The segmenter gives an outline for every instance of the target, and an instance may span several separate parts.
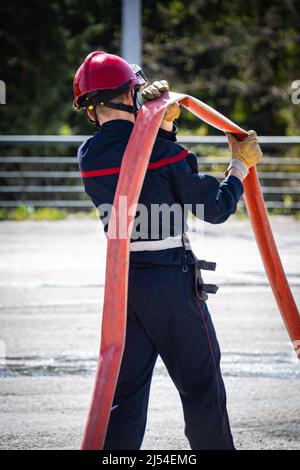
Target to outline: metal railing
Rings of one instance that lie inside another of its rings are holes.
[[[56,155],[52,148],[67,150],[72,155],[76,155],[76,148],[89,136],[20,136],[14,136],[0,136],[0,207],[16,207],[22,203],[29,206],[36,207],[89,208],[93,207],[84,192],[78,169],[76,156]],[[267,207],[274,208],[300,209],[300,136],[287,137],[283,136],[260,136],[260,142],[264,151],[265,157],[260,167],[259,175]],[[229,160],[220,154],[220,148],[227,146],[227,139],[222,136],[179,136],[178,142],[189,146],[192,152],[195,146],[201,154],[212,154],[208,156],[198,158],[199,170],[213,175],[220,179]],[[24,155],[28,153],[34,153],[32,149],[44,150],[37,155]],[[291,148],[296,149],[293,156],[289,156]]]

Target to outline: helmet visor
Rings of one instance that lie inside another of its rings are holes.
[[[144,73],[142,69],[139,65],[135,64],[131,64],[132,69],[134,72],[136,76],[139,81],[139,85],[142,86],[146,84],[148,80]]]

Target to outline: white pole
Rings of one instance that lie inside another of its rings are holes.
[[[124,59],[130,63],[134,63],[142,66],[141,41],[141,29],[142,31],[141,22],[141,0],[122,0],[122,31],[121,50],[121,54]]]

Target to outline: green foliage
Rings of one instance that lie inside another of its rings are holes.
[[[12,210],[8,212],[8,218],[9,220],[22,221],[28,218],[29,218],[30,214],[30,209],[29,209],[24,205],[19,205],[16,209],[12,209]]]
[[[246,5],[242,0],[229,1],[215,0],[143,0],[143,55],[145,70],[150,78],[167,78],[174,89],[193,94],[232,118],[247,128],[254,128],[261,134],[298,134],[300,125],[299,107],[291,103],[289,88],[292,81],[300,78],[300,36],[299,32],[300,16],[300,5],[298,0],[249,0]],[[84,2],[77,0],[61,0],[21,2],[11,0],[0,5],[0,32],[3,68],[0,78],[7,83],[7,104],[0,107],[1,117],[1,132],[6,133],[91,133],[93,129],[81,114],[72,110],[72,82],[75,72],[87,53],[99,49],[120,54],[121,20],[121,0],[91,0]],[[205,126],[199,127],[199,122],[187,113],[181,119],[182,127],[192,132],[198,131],[203,134],[215,131]]]
[[[50,221],[57,220],[61,220],[66,218],[67,216],[67,212],[63,210],[59,209],[51,208],[46,207],[48,208],[42,208],[34,209],[33,211],[29,212],[29,218],[32,220],[38,220],[36,221],[46,220]]]
[[[275,135],[280,134],[299,133],[300,122],[299,107],[291,103],[289,88],[292,81],[300,78],[300,66],[299,62],[300,42],[299,28],[300,18],[300,5],[298,1],[283,2],[279,0],[250,0],[246,6],[244,1],[237,0],[233,2],[217,0],[163,1],[152,2],[144,0],[144,57],[149,73],[166,77],[181,91],[185,91],[201,99],[235,120],[247,128],[254,128],[261,134]],[[188,126],[193,132],[198,123],[189,121]],[[214,133],[213,129],[208,131]]]
[[[67,218],[67,212],[63,210],[54,208],[34,208],[30,207],[20,204],[17,208],[13,209],[0,209],[0,221],[7,220],[19,221],[28,220],[35,220],[40,221],[45,220],[49,221],[60,220]]]
[[[97,210],[95,209],[80,211],[77,210],[72,212],[60,209],[47,207],[35,208],[28,206],[24,204],[20,204],[17,208],[0,208],[0,221],[10,220],[13,221],[22,221],[26,220],[39,221],[54,221],[67,219],[90,219],[99,220],[99,215]]]
[[[8,218],[7,213],[8,211],[6,209],[0,208],[0,221],[7,220]]]
[[[112,52],[117,52],[120,39],[120,9],[121,1],[93,0],[87,3],[77,0],[59,0],[22,2],[12,0],[8,2],[2,2],[0,7],[1,55],[2,68],[0,78],[5,81],[7,89],[7,104],[0,107],[1,132],[11,134],[51,134],[64,133],[66,126],[76,133],[90,133],[92,129],[81,116],[72,109],[72,85],[74,73],[86,55],[95,49],[108,49]]]

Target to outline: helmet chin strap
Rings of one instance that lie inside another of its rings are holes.
[[[122,103],[115,103],[111,101],[100,101],[97,106],[101,106],[109,108],[126,112],[131,113],[131,114],[135,112],[134,107],[135,106],[130,105],[126,105]]]
[[[138,98],[138,90],[134,90],[134,93],[131,89],[131,94],[134,105],[128,105],[121,103],[115,103],[109,100],[104,100],[97,97],[93,98],[93,104],[89,105],[87,109],[91,111],[94,119],[89,118],[90,122],[96,125],[97,128],[101,128],[101,125],[98,119],[96,108],[97,106],[101,106],[121,111],[127,112],[131,114],[136,114],[138,110],[141,106],[141,104]]]

